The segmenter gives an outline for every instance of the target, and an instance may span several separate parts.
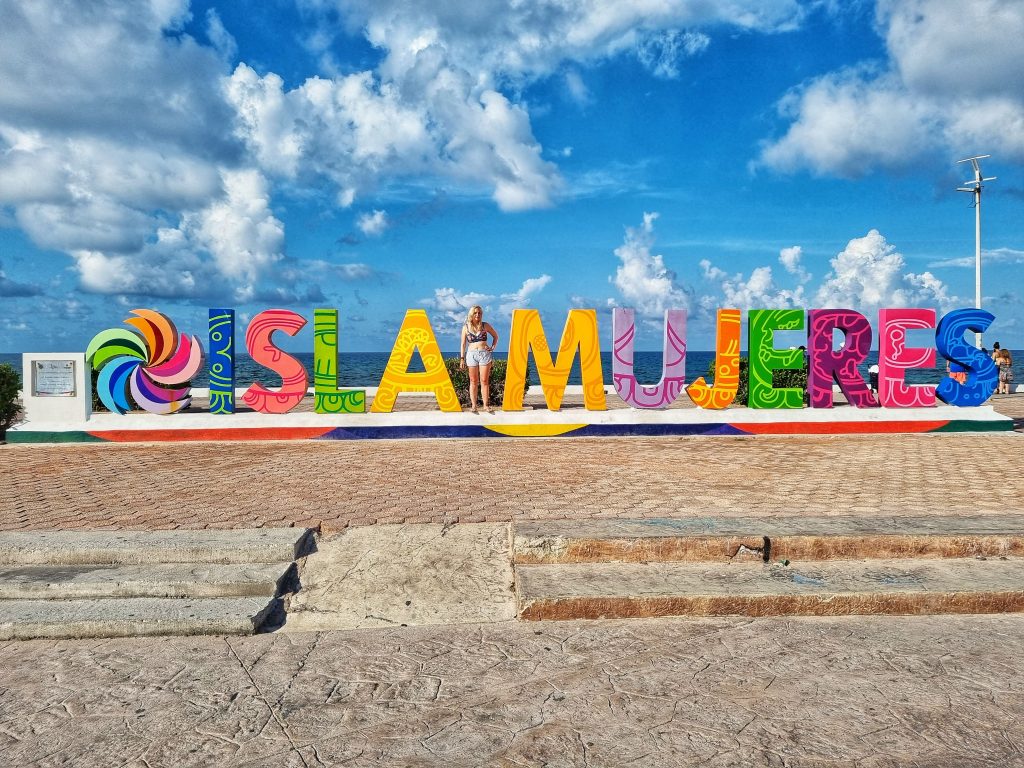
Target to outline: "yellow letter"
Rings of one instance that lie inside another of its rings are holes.
[[[371,408],[372,413],[384,413],[391,412],[398,394],[402,392],[433,392],[442,411],[458,412],[462,410],[425,310],[413,309],[407,311]],[[425,369],[423,373],[408,373],[408,367],[415,349],[419,350]]]
[[[557,362],[553,362],[538,310],[515,309],[512,318],[503,405],[503,411],[521,411],[525,384],[528,353],[532,349],[547,407],[554,411],[559,410],[577,348],[580,352],[581,374],[584,390],[584,403],[587,410],[606,410],[606,402],[601,364],[596,310],[570,309],[557,354]]]

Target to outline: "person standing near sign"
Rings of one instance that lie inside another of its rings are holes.
[[[491,325],[483,321],[483,309],[478,305],[474,305],[469,311],[461,333],[460,352],[460,367],[468,368],[470,382],[469,387],[471,409],[473,413],[478,413],[477,400],[477,389],[479,385],[484,409],[489,413],[495,413],[489,404],[489,381],[492,364],[492,353],[498,341],[498,336]],[[488,335],[494,338],[488,345]]]
[[[1011,385],[1013,381],[1012,362],[1012,357],[1009,349],[1004,348],[999,351],[999,356],[994,359],[998,367],[998,394],[1011,394]]]
[[[951,360],[947,360],[946,368],[948,376],[961,384],[965,384],[968,377],[968,371],[964,366],[957,362]]]

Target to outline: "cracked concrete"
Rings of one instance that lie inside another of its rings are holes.
[[[1024,754],[1024,616],[956,616],[614,621],[392,628],[267,635],[244,638],[167,638],[139,643],[131,640],[0,643],[0,746],[7,764],[167,766],[524,766],[864,766],[1017,765]]]
[[[334,538],[320,540],[316,554],[306,559],[300,568],[301,590],[291,599],[283,632],[400,625],[445,624],[504,621],[516,617],[508,524],[484,524],[448,526],[433,524],[353,528]]]

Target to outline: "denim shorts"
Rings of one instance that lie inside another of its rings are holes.
[[[467,367],[473,367],[486,366],[492,362],[492,352],[482,349],[472,349],[467,351],[466,356],[466,363]]]

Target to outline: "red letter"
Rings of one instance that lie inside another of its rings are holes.
[[[306,319],[290,310],[265,310],[253,318],[246,332],[246,344],[249,355],[256,362],[278,373],[282,379],[282,387],[276,391],[268,389],[257,383],[253,383],[242,397],[244,403],[260,413],[288,413],[306,396],[308,380],[306,370],[300,362],[274,345],[270,337],[278,329],[293,337],[306,323]]]

